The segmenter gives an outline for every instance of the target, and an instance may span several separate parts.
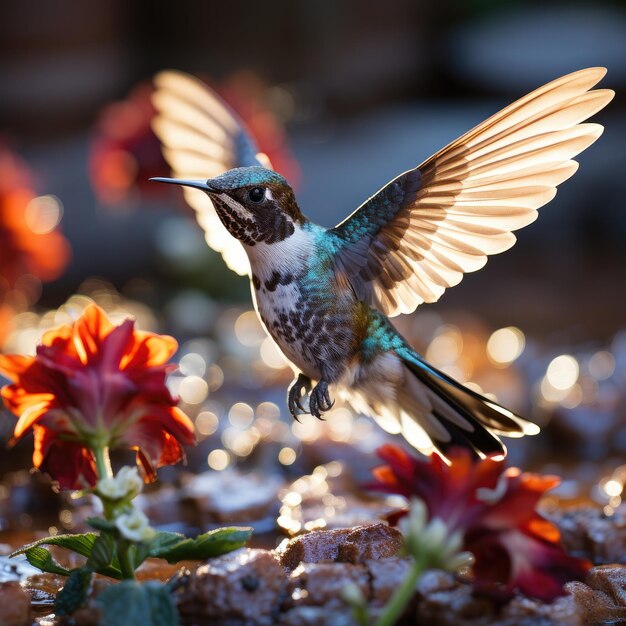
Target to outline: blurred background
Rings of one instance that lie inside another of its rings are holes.
[[[626,2],[517,2],[510,0],[339,0],[327,3],[310,0],[207,2],[183,0],[167,7],[143,0],[2,1],[0,34],[0,350],[31,353],[43,330],[72,318],[93,298],[115,318],[135,314],[141,327],[173,334],[180,341],[179,369],[170,382],[197,426],[202,443],[190,453],[189,468],[199,471],[270,464],[280,475],[305,472],[354,448],[371,451],[384,437],[369,421],[338,406],[324,425],[311,418],[296,426],[287,414],[283,396],[291,375],[252,314],[247,280],[230,273],[217,253],[210,251],[178,189],[146,182],[149,177],[169,174],[151,130],[150,77],[163,68],[190,71],[210,83],[244,119],[260,146],[295,186],[304,213],[328,227],[335,224],[395,175],[414,166],[488,116],[543,83],[574,70],[601,64],[610,70],[602,85],[617,90],[616,99],[595,119],[606,126],[605,135],[579,158],[581,169],[540,212],[539,220],[519,233],[518,245],[412,316],[397,319],[398,326],[433,363],[545,426],[541,437],[510,442],[511,461],[587,480],[601,505],[614,508],[621,500],[621,466],[626,448],[626,257],[625,164]],[[31,442],[1,457],[6,470],[26,466]],[[8,441],[15,419],[5,413],[0,420],[0,432]]]

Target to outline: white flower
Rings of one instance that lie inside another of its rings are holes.
[[[114,523],[123,537],[129,540],[137,542],[148,541],[154,536],[156,531],[149,525],[149,520],[145,514],[138,509],[133,508],[127,513],[121,514],[116,518]]]
[[[143,486],[143,481],[140,476],[136,467],[125,466],[120,469],[115,477],[109,477],[99,480],[96,488],[99,495],[110,500],[117,500],[135,495],[140,492]]]
[[[144,483],[139,474],[137,467],[123,466],[117,473],[116,480],[120,489],[124,494],[122,497],[141,492]]]
[[[398,526],[405,536],[405,547],[408,553],[417,560],[425,562],[425,568],[434,568],[452,571],[473,562],[473,556],[468,552],[461,552],[462,542],[462,534],[458,531],[451,531],[443,520],[439,518],[435,518],[427,522],[427,513],[425,504],[417,498],[413,498],[410,503],[409,514],[400,520]]]
[[[120,488],[115,478],[113,477],[109,477],[98,480],[96,489],[98,494],[103,497],[112,500],[116,500],[124,496],[124,494],[120,492]]]

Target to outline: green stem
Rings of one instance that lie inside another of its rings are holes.
[[[113,477],[113,474],[109,456],[109,451],[107,447],[101,446],[97,446],[93,448],[93,453],[95,458],[97,474],[99,479]]]
[[[383,612],[375,622],[373,626],[393,626],[398,619],[403,613],[414,594],[416,585],[419,578],[425,569],[425,562],[422,560],[414,560],[412,567],[402,584],[398,587],[385,607]]]
[[[135,580],[135,570],[134,561],[131,550],[132,544],[126,541],[120,541],[118,544],[118,555],[122,577],[124,579],[128,579]]]
[[[369,619],[367,605],[365,602],[363,605],[353,607],[353,616],[355,620],[359,626],[369,626]]]

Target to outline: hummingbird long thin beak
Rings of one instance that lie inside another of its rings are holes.
[[[170,178],[158,177],[153,177],[148,180],[158,182],[164,183],[175,184],[200,189],[206,192],[215,191],[210,185],[208,185],[206,180],[190,180]]]

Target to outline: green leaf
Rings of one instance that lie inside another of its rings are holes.
[[[91,517],[86,519],[86,523],[93,528],[105,532],[113,532],[118,530],[114,523],[111,522],[102,518]]]
[[[14,557],[22,553],[26,555],[27,560],[36,567],[48,572],[69,575],[69,570],[58,571],[59,566],[55,564],[49,552],[39,546],[46,545],[52,545],[62,547],[73,551],[89,559],[94,548],[96,542],[100,535],[93,533],[83,533],[85,534],[63,535],[58,535],[44,538],[22,547],[9,556]],[[115,557],[109,565],[100,567],[93,569],[98,573],[118,579],[122,578],[118,560]],[[56,570],[46,569],[39,565],[31,561],[31,557],[41,562],[48,567],[56,567]],[[48,556],[46,559],[45,554],[37,550],[43,550]]]
[[[181,533],[160,531],[156,533],[154,537],[148,542],[147,546],[149,549],[151,554],[158,552],[166,551],[172,548],[176,545],[187,539],[187,537]]]
[[[99,595],[96,602],[100,609],[101,617],[100,626],[135,626],[140,624],[144,626],[179,626],[179,616],[173,601],[166,587],[161,582],[151,581],[143,584],[133,580],[124,580],[118,584],[110,586]]]
[[[58,535],[44,538],[31,543],[24,546],[18,550],[14,551],[10,556],[13,557],[26,552],[34,548],[43,545],[52,545],[62,547],[73,551],[88,558],[91,553],[94,544],[98,536],[96,533],[85,533],[83,534],[74,534]]]
[[[51,553],[46,548],[35,546],[25,551],[24,553],[27,560],[30,564],[44,572],[63,575],[67,576],[70,575],[70,571],[57,564],[52,557]],[[15,556],[14,552],[11,556]]]
[[[201,560],[221,555],[242,547],[249,539],[253,532],[251,528],[241,527],[230,527],[210,531],[192,539],[177,533],[158,533],[148,545],[149,551],[149,556],[165,559],[170,563],[176,563],[182,560]]]
[[[116,543],[114,539],[111,535],[105,533],[98,536],[94,544],[90,555],[85,566],[94,571],[100,571],[111,566],[116,558]]]
[[[81,606],[85,603],[89,589],[90,584],[93,571],[88,568],[77,568],[72,570],[67,581],[61,590],[58,592],[55,603],[55,612],[59,615],[71,615]]]

